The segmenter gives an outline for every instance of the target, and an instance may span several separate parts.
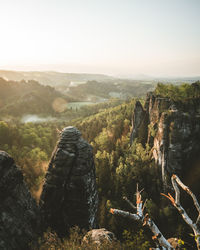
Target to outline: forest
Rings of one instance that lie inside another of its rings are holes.
[[[1,119],[9,121],[13,120],[19,122],[24,115],[36,115],[42,118],[50,118],[63,121],[81,118],[97,113],[102,109],[115,106],[129,99],[133,96],[143,96],[150,90],[155,86],[152,84],[138,84],[133,81],[123,80],[118,80],[118,82],[105,82],[89,81],[83,84],[76,86],[61,85],[57,90],[56,85],[53,87],[47,85],[43,85],[34,80],[23,80],[19,81],[7,80],[0,78],[0,111]],[[71,108],[76,102],[80,102],[81,106],[74,109]]]
[[[98,219],[100,227],[104,227],[115,233],[116,237],[122,242],[124,249],[147,249],[154,244],[151,237],[151,233],[140,224],[136,222],[132,222],[127,219],[111,215],[108,210],[113,207],[129,211],[130,209],[122,197],[125,196],[130,200],[135,203],[136,184],[138,183],[140,189],[144,188],[142,195],[144,200],[147,199],[146,209],[151,217],[156,223],[166,238],[177,237],[186,249],[193,249],[194,245],[193,238],[189,229],[172,205],[160,194],[163,190],[161,178],[161,171],[152,158],[152,152],[148,144],[142,145],[136,138],[131,146],[130,144],[131,124],[134,107],[138,97],[122,102],[117,101],[107,104],[91,107],[89,111],[83,117],[77,116],[75,120],[68,121],[63,119],[68,117],[66,111],[61,114],[62,121],[47,122],[38,124],[32,123],[23,124],[19,122],[0,121],[0,148],[10,154],[21,168],[26,182],[36,200],[38,200],[42,187],[49,160],[58,138],[59,131],[64,127],[70,125],[76,126],[81,132],[83,137],[92,145],[94,154],[98,189],[99,195],[99,204]],[[158,84],[154,92],[157,96],[168,97],[173,100],[184,102],[192,98],[198,98],[200,95],[200,81],[193,84],[184,84],[179,86]],[[45,87],[50,99],[52,94],[57,94],[49,87]],[[192,212],[191,207],[187,207],[188,213]],[[44,106],[40,102],[41,110]],[[144,100],[140,99],[143,104]]]

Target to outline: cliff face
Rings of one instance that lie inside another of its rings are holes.
[[[135,126],[133,122],[133,133],[132,141],[136,138],[143,144],[148,143],[152,149],[152,154],[157,164],[161,167],[163,184],[167,184],[167,179],[173,172],[181,176],[185,172],[189,172],[188,166],[191,165],[192,160],[200,154],[200,146],[199,142],[200,138],[200,99],[192,99],[182,103],[180,102],[174,102],[167,98],[162,98],[149,93],[147,96],[145,105],[143,110],[138,112],[137,104],[134,111],[133,117],[140,117],[139,125]],[[141,129],[147,131],[148,135],[141,138],[138,134]],[[141,122],[145,119],[145,123]]]
[[[20,169],[15,165],[14,161],[6,152],[0,151],[0,217],[0,249],[12,250],[14,249],[25,250],[29,249],[29,243],[32,241],[36,241],[39,234],[40,227],[39,210],[26,185],[23,180],[23,176]]]
[[[61,237],[65,236],[69,228],[77,224],[81,228],[89,229],[90,228],[96,228],[97,225],[96,218],[98,199],[96,184],[95,170],[92,151],[92,147],[87,142],[81,138],[81,134],[75,127],[67,127],[62,130],[57,146],[56,146],[50,162],[40,202],[42,216],[43,220],[44,230],[48,227],[51,227]]]

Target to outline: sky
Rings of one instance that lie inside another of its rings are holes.
[[[39,70],[44,71],[51,70],[63,72],[74,72],[101,73],[118,76],[137,76],[141,75],[160,76],[200,76],[200,0],[0,0],[0,69],[25,70]]]

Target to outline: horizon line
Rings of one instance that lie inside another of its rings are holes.
[[[190,75],[181,75],[183,76],[177,75],[153,75],[143,73],[133,74],[132,73],[122,74],[101,73],[97,72],[97,73],[85,71],[84,72],[74,71],[76,72],[65,71],[61,70],[61,71],[55,69],[55,70],[50,69],[44,70],[38,70],[40,69],[34,70],[25,69],[21,70],[19,69],[15,69],[1,68],[0,66],[0,71],[13,72],[17,72],[21,73],[25,72],[30,73],[49,73],[68,74],[75,74],[94,75],[99,75],[111,77],[115,78],[130,79],[134,80],[134,78],[136,78],[135,80],[147,80],[167,79],[175,79],[194,78],[200,78],[200,74]]]

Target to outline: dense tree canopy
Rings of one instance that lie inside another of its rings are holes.
[[[168,97],[173,100],[180,101],[184,101],[182,100],[192,98],[196,98],[200,97],[200,81],[198,81],[189,85],[191,84],[183,84],[179,85],[167,84],[158,83],[156,88],[155,90],[155,94],[164,97]]]

